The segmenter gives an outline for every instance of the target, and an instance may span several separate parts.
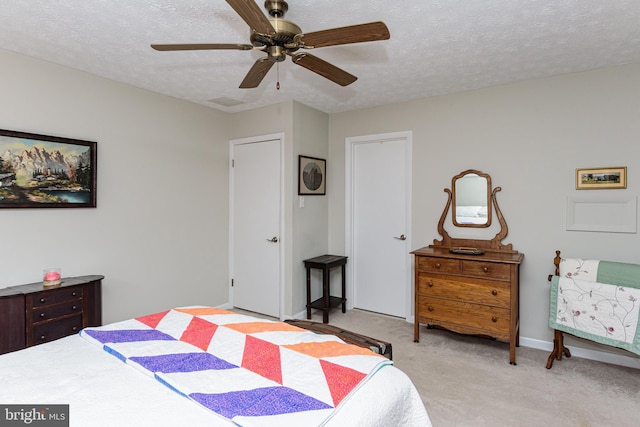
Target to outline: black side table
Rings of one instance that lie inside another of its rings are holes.
[[[330,309],[337,306],[342,305],[342,312],[346,313],[346,299],[345,295],[346,275],[346,265],[348,257],[344,256],[330,255],[323,255],[305,260],[303,260],[306,268],[307,314],[307,319],[311,319],[311,308],[315,308],[323,311],[323,323],[328,323]],[[323,287],[322,290],[322,297],[312,302],[311,301],[311,285],[310,270],[313,268],[322,270]],[[331,269],[342,266],[342,297],[330,296],[330,273]]]

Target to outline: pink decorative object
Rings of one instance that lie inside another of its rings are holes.
[[[57,286],[61,284],[61,274],[59,268],[54,268],[50,269],[45,269],[43,272],[43,284],[45,287],[50,286]]]
[[[45,280],[49,281],[58,280],[60,279],[60,274],[57,272],[51,271],[45,274]]]

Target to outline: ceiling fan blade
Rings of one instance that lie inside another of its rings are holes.
[[[390,38],[390,34],[386,25],[382,21],[356,25],[336,28],[300,34],[295,37],[295,41],[301,44],[302,47],[309,48],[314,48],[338,45],[364,42],[386,40]]]
[[[158,51],[172,51],[195,50],[252,50],[254,46],[246,44],[151,44],[152,48]]]
[[[268,57],[264,57],[257,60],[247,74],[242,82],[239,87],[244,89],[249,88],[254,88],[258,86],[264,78],[273,65],[274,63]]]
[[[341,69],[315,56],[305,53],[300,53],[291,56],[294,63],[320,75],[342,86],[346,86],[356,81],[358,78]]]
[[[249,26],[252,29],[261,34],[274,35],[276,32],[266,16],[261,10],[254,0],[225,0]]]

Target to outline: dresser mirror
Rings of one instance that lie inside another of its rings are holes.
[[[444,190],[448,195],[448,199],[438,225],[438,231],[443,238],[442,240],[435,240],[432,246],[446,248],[455,253],[470,255],[482,255],[486,250],[497,251],[512,251],[511,244],[503,245],[502,241],[508,233],[508,228],[497,202],[496,193],[501,191],[501,187],[492,188],[491,176],[478,170],[470,169],[460,173],[452,178],[452,189],[445,188]],[[491,225],[494,212],[500,227],[499,232],[491,239],[484,240],[478,239],[452,238],[445,229],[445,221],[451,208],[452,225],[459,227],[468,227],[485,228]]]
[[[491,178],[488,174],[475,170],[467,170],[458,175],[454,176],[452,180],[453,203],[452,208],[452,217],[454,225],[460,227],[474,227],[481,228],[491,226]]]

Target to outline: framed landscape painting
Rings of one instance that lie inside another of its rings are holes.
[[[0,129],[0,208],[96,208],[96,170],[97,158],[95,142]]]
[[[576,169],[576,189],[625,189],[627,186],[627,167],[608,167],[606,168],[598,168]]]

